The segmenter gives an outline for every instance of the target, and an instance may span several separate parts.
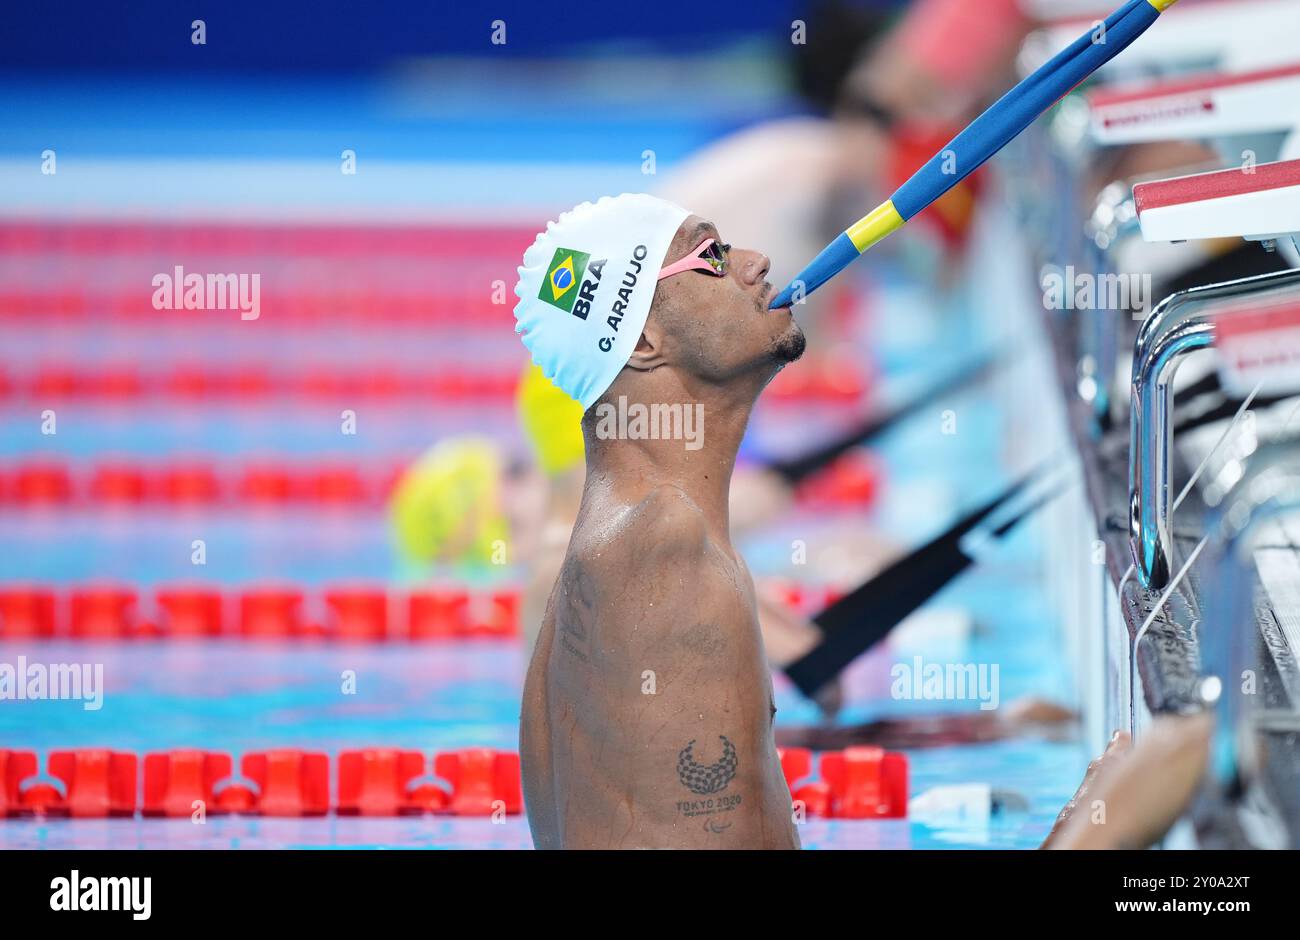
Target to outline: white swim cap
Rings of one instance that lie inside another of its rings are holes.
[[[647,318],[666,253],[680,225],[690,214],[672,203],[644,194],[626,194],[580,205],[551,222],[524,254],[515,291],[519,300],[514,309],[517,327],[534,361],[551,381],[587,409],[608,389],[631,356]]]

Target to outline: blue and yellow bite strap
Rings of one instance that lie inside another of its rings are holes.
[[[1003,96],[939,152],[885,202],[840,235],[771,301],[770,308],[782,307],[814,291],[867,250],[897,230],[983,164],[1069,92],[1130,45],[1176,0],[1129,0],[1100,25],[1089,31]]]

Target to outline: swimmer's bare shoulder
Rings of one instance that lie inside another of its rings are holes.
[[[569,847],[660,847],[797,848],[788,793],[774,750],[771,685],[757,624],[752,583],[742,563],[729,547],[711,538],[701,509],[679,488],[668,485],[653,488],[639,500],[601,513],[598,505],[579,519],[548,613],[551,639],[545,686],[559,844]]]

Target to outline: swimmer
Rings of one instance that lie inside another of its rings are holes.
[[[537,521],[543,511],[539,485],[527,460],[512,457],[491,439],[468,435],[441,439],[402,471],[393,488],[388,507],[390,529],[402,573],[413,579],[426,577],[432,570],[479,582],[499,577],[503,565],[514,554],[524,556],[533,550],[532,539],[541,526]]]
[[[504,468],[498,449],[487,439],[465,437],[440,441],[407,468],[395,485],[389,508],[392,531],[402,560],[414,564],[488,564],[495,544],[506,536],[506,521],[501,511]]]
[[[518,327],[536,363],[583,407],[587,473],[579,513],[525,682],[519,748],[530,827],[537,848],[799,848],[773,735],[775,708],[750,574],[731,542],[728,509],[730,478],[750,413],[761,391],[781,368],[801,356],[806,342],[789,309],[770,310],[769,260],[758,251],[727,247],[713,224],[655,197],[627,194],[578,207],[547,228],[525,254],[516,290]],[[620,434],[603,415],[620,399],[633,406],[681,406],[702,412],[705,433],[699,449],[687,449],[681,439]]]
[[[559,575],[581,501],[585,474],[585,452],[582,431],[583,407],[547,379],[539,367],[530,364],[521,380],[516,397],[520,423],[545,481],[544,510],[534,525],[519,528],[519,557],[529,562],[521,613],[526,653],[531,657],[539,636],[549,595]],[[792,504],[792,488],[779,473],[760,466],[735,470],[729,500],[732,533],[759,527]],[[780,669],[819,644],[824,636],[814,623],[790,613],[774,588],[760,585],[757,595],[760,627],[770,665]],[[839,681],[830,681],[814,697],[824,717],[833,718],[843,701]],[[869,564],[880,555],[880,550],[855,553]],[[842,550],[846,547],[836,541],[834,548]]]
[[[531,366],[519,387],[520,419],[534,452],[535,465],[507,458],[494,442],[471,435],[440,440],[400,475],[389,504],[390,527],[403,574],[415,581],[437,572],[476,582],[499,577],[501,557],[517,559],[523,571],[520,618],[526,656],[532,657],[550,594],[560,571],[581,499],[585,473],[580,407]],[[783,668],[819,644],[824,637],[817,625],[790,612],[775,585],[758,585],[758,608],[765,649],[772,667]],[[751,510],[747,522],[756,525],[792,500],[785,484],[767,481],[776,474],[761,469],[737,474],[730,499],[734,531],[746,527],[736,521],[738,504],[761,503],[762,510]],[[825,719],[834,718],[842,703],[839,679],[831,679],[813,697]],[[842,539],[831,547],[856,554],[860,563],[872,564],[879,551],[845,546]]]
[[[884,719],[847,726],[795,726],[777,728],[776,741],[783,748],[797,747],[820,751],[833,751],[855,746],[868,745],[893,750],[909,750],[991,742],[1017,737],[1037,737],[1048,740],[1064,740],[1072,736],[1078,717],[1074,712],[1051,701],[1035,697],[1027,697],[1010,703],[1004,709],[954,714],[936,714]]]

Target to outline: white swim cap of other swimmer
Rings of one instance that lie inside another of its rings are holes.
[[[673,238],[689,213],[675,204],[644,194],[624,194],[578,205],[547,226],[525,253],[514,292],[519,299],[514,309],[516,327],[535,362],[552,382],[587,409],[609,388],[631,356],[649,314],[660,271]]]

